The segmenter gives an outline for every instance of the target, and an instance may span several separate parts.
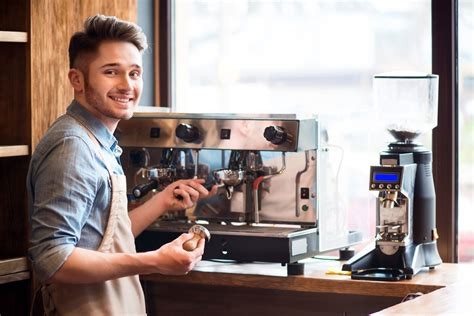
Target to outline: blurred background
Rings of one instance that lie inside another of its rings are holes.
[[[172,2],[172,110],[182,112],[265,113],[323,114],[329,125],[329,142],[344,149],[340,158],[340,182],[337,187],[346,193],[340,207],[351,207],[351,225],[370,238],[374,236],[375,197],[368,191],[368,172],[370,164],[377,164],[378,154],[391,139],[373,117],[372,78],[374,74],[391,71],[410,71],[431,72],[431,0],[392,1],[386,0],[344,1],[324,0],[247,0],[234,1],[218,0],[177,0]],[[474,261],[474,213],[472,207],[474,203],[474,38],[473,1],[459,0],[458,5],[458,131],[459,135],[458,176],[458,262]],[[431,148],[431,135],[423,135],[418,141]]]

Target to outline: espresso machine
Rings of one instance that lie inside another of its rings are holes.
[[[330,163],[328,151],[324,144],[324,138],[320,137],[323,124],[316,118],[298,118],[294,115],[196,114],[145,112],[136,112],[130,120],[120,122],[115,135],[123,149],[122,162],[128,184],[129,208],[135,207],[178,179],[200,178],[205,180],[205,186],[218,185],[217,195],[200,200],[192,209],[166,213],[139,236],[136,241],[137,251],[145,251],[156,249],[187,231],[194,224],[200,224],[208,230],[212,237],[206,244],[203,259],[244,262],[277,262],[288,266],[288,274],[301,274],[305,270],[301,260],[331,250],[344,249],[361,241],[363,235],[358,231],[348,231],[345,211],[325,208],[332,202],[324,192],[331,189],[326,164]]]
[[[393,280],[410,279],[424,267],[433,268],[441,263],[437,248],[438,236],[435,221],[436,212],[435,199],[435,190],[432,173],[432,152],[415,141],[417,137],[437,126],[437,108],[438,76],[430,74],[399,74],[389,73],[374,76],[373,82],[375,111],[379,114],[378,120],[395,140],[389,143],[386,150],[380,152],[380,165],[370,167],[369,190],[377,193],[376,212],[376,227],[375,248],[373,245],[352,258],[343,266],[343,270],[352,271],[352,278],[372,280]]]

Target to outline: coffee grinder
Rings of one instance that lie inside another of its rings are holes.
[[[395,138],[380,155],[380,166],[370,166],[370,175],[369,190],[378,192],[376,207],[376,232],[375,245],[358,254],[342,266],[344,271],[352,271],[352,279],[381,280],[393,280],[410,279],[424,267],[433,268],[442,262],[437,249],[438,236],[435,223],[435,191],[432,173],[432,152],[415,141],[418,136],[434,128],[437,124],[438,75],[429,74],[398,74],[388,73],[373,76],[374,106],[379,119],[385,126],[388,132]]]

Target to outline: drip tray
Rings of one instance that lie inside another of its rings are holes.
[[[212,238],[206,243],[203,258],[208,260],[215,259],[232,260],[238,262],[247,262],[260,261],[265,262],[292,263],[318,254],[318,239],[317,228],[286,227],[242,225],[222,225],[217,223],[204,225],[210,232]],[[161,221],[155,223],[137,237],[136,242],[137,251],[148,251],[157,249],[166,243],[170,242],[189,229],[194,224]]]
[[[215,234],[222,235],[240,235],[266,237],[279,237],[297,236],[299,231],[305,234],[308,230],[308,228],[280,226],[272,226],[242,225],[236,225],[228,224],[226,225],[214,223],[202,225],[210,231],[211,235]],[[148,230],[157,231],[165,231],[181,233],[187,232],[194,223],[190,223],[170,222],[163,221],[155,223],[148,228]]]

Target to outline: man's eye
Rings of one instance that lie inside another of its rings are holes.
[[[132,78],[139,78],[141,77],[141,73],[137,71],[133,71],[135,72],[131,72],[130,75]]]
[[[105,74],[110,75],[116,75],[117,73],[117,71],[115,70],[107,70],[106,69]]]

